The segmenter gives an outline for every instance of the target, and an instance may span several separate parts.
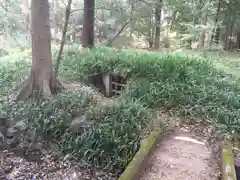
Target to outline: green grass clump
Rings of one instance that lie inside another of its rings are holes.
[[[141,138],[141,134],[146,128],[148,123],[152,121],[151,117],[152,117],[151,113],[145,108],[138,104],[134,103],[118,102],[118,101],[110,106],[102,106],[98,105],[92,108],[90,113],[90,117],[92,124],[87,130],[76,135],[67,132],[61,142],[64,148],[64,152],[72,153],[84,160],[91,163],[98,167],[104,167],[108,170],[118,171],[118,172],[123,170],[134,155],[138,149]]]

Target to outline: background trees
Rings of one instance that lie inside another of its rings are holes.
[[[240,46],[239,24],[239,2],[236,0],[231,1],[225,0],[199,0],[195,1],[187,0],[152,0],[148,1],[140,0],[133,0],[125,1],[115,0],[83,1],[73,0],[68,27],[66,43],[77,43],[86,46],[93,46],[93,42],[106,44],[108,42],[114,46],[129,46],[145,48],[154,46],[159,47],[164,47],[167,43],[174,47],[189,47],[210,48],[210,49],[222,47],[229,50]],[[2,51],[6,51],[9,47],[25,47],[27,43],[26,35],[29,31],[29,11],[26,7],[26,1],[21,0],[1,0],[0,13],[1,20],[0,24],[1,28],[1,45],[8,41],[7,46],[1,47]],[[59,1],[49,0],[50,10],[50,22],[52,38],[54,43],[60,42],[63,28],[67,0]]]

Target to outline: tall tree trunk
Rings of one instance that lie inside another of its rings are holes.
[[[160,46],[160,34],[161,18],[161,14],[162,4],[162,0],[158,0],[160,1],[156,3],[155,12],[156,30],[155,28],[155,41],[154,46],[157,50]]]
[[[26,98],[32,95],[37,96],[41,95],[45,98],[52,98],[52,94],[58,91],[61,85],[57,80],[53,72],[52,62],[51,45],[51,39],[49,19],[49,7],[48,0],[34,0],[31,4],[31,13],[32,35],[32,67],[30,76],[23,88],[19,94],[18,99]]]
[[[83,47],[85,47],[92,48],[94,45],[94,18],[95,4],[95,0],[84,0],[84,19],[83,28],[82,39],[82,43]]]

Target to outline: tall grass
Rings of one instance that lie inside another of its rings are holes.
[[[224,132],[235,132],[240,133],[239,123],[240,115],[240,91],[239,80],[220,70],[215,68],[211,61],[202,57],[193,56],[188,56],[176,53],[168,54],[162,53],[146,53],[140,52],[122,51],[100,47],[95,49],[89,54],[83,54],[79,51],[75,52],[71,57],[65,54],[66,58],[62,65],[61,76],[76,81],[86,80],[87,75],[98,72],[104,72],[116,69],[120,70],[128,74],[130,78],[126,89],[122,97],[123,98],[133,99],[141,103],[150,108],[167,107],[168,109],[172,108],[177,112],[183,114],[190,113],[196,116],[211,118],[216,125]],[[68,68],[69,67],[74,67],[74,69]]]

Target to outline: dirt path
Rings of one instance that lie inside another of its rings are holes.
[[[175,129],[175,130],[160,141],[149,160],[145,167],[144,172],[141,176],[140,180],[180,180],[217,180],[219,175],[218,165],[216,159],[212,155],[211,150],[207,148],[206,141],[202,140],[198,140],[195,138],[193,133],[180,131],[179,129]]]

